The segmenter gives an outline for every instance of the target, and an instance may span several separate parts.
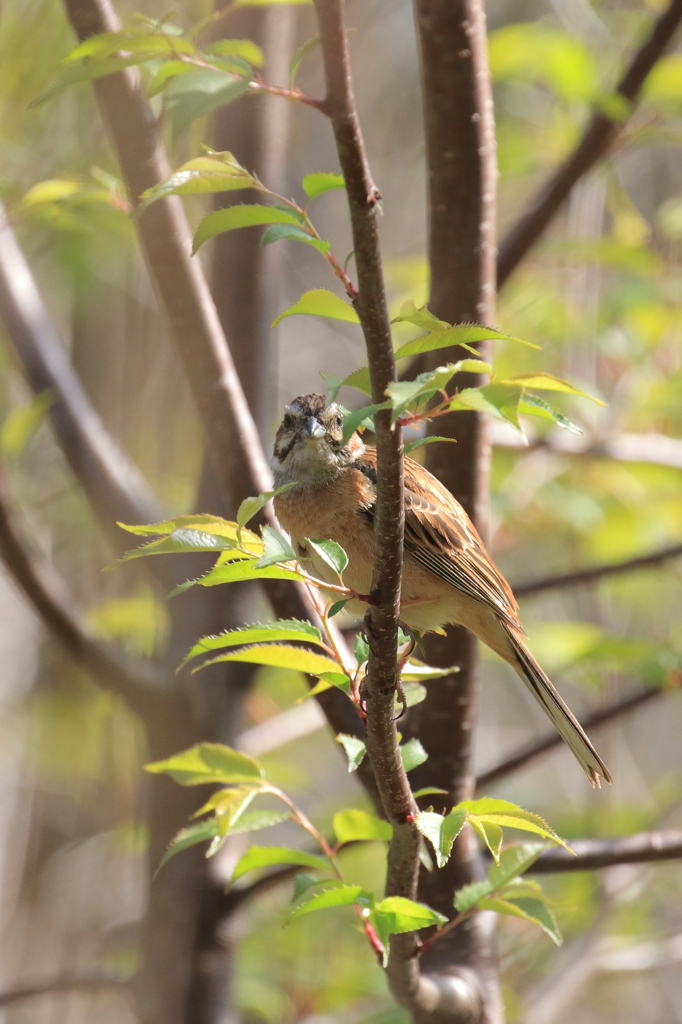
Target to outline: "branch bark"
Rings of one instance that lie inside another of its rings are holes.
[[[596,111],[592,116],[577,147],[563,162],[536,196],[532,198],[526,209],[500,245],[498,261],[498,287],[502,286],[552,220],[576,183],[606,154],[624,125]],[[648,37],[634,56],[616,88],[616,93],[634,107],[646,79],[670,43],[682,20],[682,0],[671,0],[669,6],[656,21]]]
[[[478,776],[476,780],[476,790],[484,790],[501,779],[524,767],[546,753],[560,746],[563,741],[559,734],[552,734],[538,741],[532,742],[487,771]],[[611,722],[668,692],[668,688],[648,687],[603,708],[582,719],[581,725],[588,732]]]
[[[104,977],[73,977],[65,976],[42,981],[28,982],[0,993],[0,1007],[8,1007],[17,1002],[42,996],[70,991],[96,991],[104,989],[110,989],[130,993],[130,982],[122,979]]]
[[[637,834],[617,839],[585,839],[571,840],[570,844],[575,856],[569,851],[562,848],[545,849],[527,872],[537,874],[593,870],[621,864],[650,863],[682,858],[682,829],[672,829]]]
[[[593,582],[600,579],[623,574],[658,565],[662,562],[682,557],[682,545],[672,545],[655,552],[609,565],[590,567],[517,585],[513,589],[517,598],[530,596],[550,590],[559,589]]]
[[[496,162],[492,96],[487,61],[485,14],[482,0],[414,0],[421,58],[429,197],[429,258],[431,285],[429,307],[435,315],[451,323],[494,323]],[[412,712],[413,732],[421,738],[430,759],[414,772],[416,786],[432,785],[449,791],[442,799],[442,810],[472,795],[471,742],[477,690],[477,654],[475,638],[463,628],[449,627],[447,638],[429,637],[426,659],[433,665],[459,665],[460,672],[442,680]],[[496,1024],[502,1019],[494,946],[483,915],[453,930],[421,957],[423,970],[459,979],[469,995],[458,1010],[452,1010],[446,1020]],[[459,412],[439,420],[436,433],[457,439],[457,445],[431,445],[426,450],[426,465],[462,504],[484,536],[487,516],[490,444],[487,420],[474,412]],[[452,918],[454,892],[485,872],[472,835],[466,830],[457,841],[448,865],[420,879],[419,898]],[[467,356],[457,348],[430,355],[427,368]],[[458,375],[451,383],[455,390],[484,383],[472,375]]]

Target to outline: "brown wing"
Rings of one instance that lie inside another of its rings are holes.
[[[413,460],[405,457],[405,549],[433,574],[478,601],[493,608],[500,617],[518,628],[517,605],[511,589],[490,558],[479,535],[464,509],[433,475]],[[376,475],[376,450],[367,448],[356,465],[369,475]]]

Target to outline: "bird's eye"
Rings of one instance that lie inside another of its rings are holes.
[[[282,422],[282,427],[286,429],[290,429],[293,423],[293,419],[290,414],[286,414]]]
[[[343,423],[343,417],[340,413],[336,418],[336,425],[337,427],[341,427]]]

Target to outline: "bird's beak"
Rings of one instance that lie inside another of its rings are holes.
[[[325,436],[325,432],[324,428],[315,417],[309,417],[306,422],[301,431],[302,437],[306,438],[317,439]]]

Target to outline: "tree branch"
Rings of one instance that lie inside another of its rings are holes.
[[[621,433],[598,439],[578,437],[561,430],[555,430],[540,440],[528,444],[520,434],[504,424],[497,422],[492,425],[492,442],[494,446],[522,449],[524,454],[543,448],[560,454],[573,455],[627,462],[642,462],[682,469],[682,440],[653,432],[643,434]]]
[[[605,155],[624,126],[599,112],[593,114],[578,145],[534,198],[500,245],[498,260],[498,287],[502,286],[552,220],[576,183],[586,173]],[[656,21],[648,37],[634,56],[616,88],[616,93],[634,107],[646,78],[665,51],[682,20],[682,0],[671,0],[670,5]]]
[[[365,620],[370,645],[367,687],[367,748],[386,815],[394,827],[388,855],[386,894],[416,898],[420,837],[410,818],[417,812],[400,756],[394,719],[394,697],[397,681],[397,640],[403,548],[403,449],[401,428],[391,428],[390,409],[376,415],[377,481],[377,504],[374,527],[375,546],[371,601]],[[358,279],[358,294],[354,301],[363,329],[368,355],[373,403],[383,403],[388,385],[395,380],[395,364],[382,270],[377,220],[377,203],[381,195],[371,179],[355,105],[341,0],[315,0],[327,89],[324,108],[331,121],[348,196]],[[410,955],[414,951],[415,935],[393,936],[387,971],[388,981],[395,998],[404,1005],[415,1009],[425,997],[435,1006],[438,1001],[435,987],[420,977],[418,965]]]
[[[565,588],[585,583],[591,583],[599,579],[632,572],[641,569],[657,565],[662,562],[677,558],[682,556],[682,545],[673,545],[643,556],[639,556],[613,564],[586,568],[517,585],[513,588],[516,598],[530,596],[549,590]]]
[[[9,1006],[13,1003],[50,994],[55,994],[70,991],[94,991],[105,988],[119,989],[125,992],[130,992],[130,982],[112,977],[70,977],[66,976],[35,982],[28,982],[0,993],[0,1007]]]
[[[672,829],[637,834],[617,839],[585,839],[571,840],[570,844],[575,856],[569,851],[559,847],[545,850],[532,865],[528,873],[537,874],[593,870],[621,864],[649,863],[682,858],[682,829]]]
[[[530,743],[492,768],[478,776],[476,780],[476,790],[485,789],[499,780],[526,766],[539,757],[561,745],[563,739],[557,734],[552,734],[542,739]],[[593,730],[611,722],[624,715],[670,691],[668,687],[646,687],[630,696],[617,701],[585,717],[581,722],[582,727],[587,731]]]
[[[159,702],[165,699],[164,685],[166,678],[154,665],[125,657],[109,646],[93,638],[75,615],[68,609],[73,607],[73,601],[60,592],[63,588],[50,578],[54,573],[51,568],[39,567],[35,559],[29,557],[14,525],[10,508],[4,471],[0,466],[0,556],[17,584],[28,598],[38,614],[56,638],[78,663],[98,681],[122,695],[133,709],[146,716],[153,713]]]

